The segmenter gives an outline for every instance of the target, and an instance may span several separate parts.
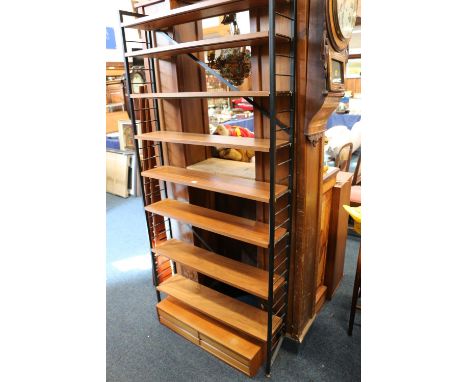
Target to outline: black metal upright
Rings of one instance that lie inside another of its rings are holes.
[[[292,218],[294,167],[294,141],[296,98],[296,0],[290,2],[289,15],[276,12],[276,0],[269,0],[269,47],[270,87],[269,104],[270,139],[269,163],[270,167],[269,239],[268,274],[268,306],[267,358],[265,368],[266,375],[270,377],[272,364],[281,346],[283,336],[286,330],[286,320],[288,304],[289,271],[290,261]],[[289,109],[283,110],[278,113],[289,112],[289,126],[283,125],[277,116],[277,92],[276,81],[278,76],[289,76],[289,100],[290,104]],[[288,19],[291,25],[290,54],[286,55],[276,53],[276,16]],[[275,187],[277,182],[276,171],[278,167],[288,162],[288,171],[287,182],[288,186],[287,205],[277,212],[275,194]],[[289,153],[287,160],[277,164],[277,131],[288,133],[289,144],[287,149]],[[290,61],[290,74],[277,73],[276,56],[287,57]],[[283,294],[274,295],[274,278],[278,269],[284,269],[279,276],[284,277]],[[287,225],[287,233],[280,241],[285,239],[285,246],[277,252],[275,238],[277,229]],[[278,315],[282,323],[275,335],[272,325],[273,315]],[[287,209],[287,216],[285,220],[277,223],[277,217]],[[277,259],[279,264],[275,265]]]
[[[269,90],[270,136],[270,175],[269,179],[270,185],[269,212],[269,257],[268,266],[269,270],[268,285],[268,315],[267,348],[266,375],[270,377],[272,360],[272,336],[273,296],[274,257],[275,253],[275,233],[276,215],[275,217],[276,203],[275,191],[276,185],[276,125],[275,121],[276,111],[276,50],[275,41],[276,19],[275,15],[276,9],[276,0],[269,0],[269,55],[270,77]]]
[[[147,49],[153,46],[153,37],[151,31],[145,32],[145,39],[141,41],[129,40],[126,37],[125,27],[121,26],[121,31],[123,47],[124,59],[126,89],[128,97],[129,111],[129,116],[132,122],[134,137],[135,154],[141,186],[143,207],[147,205],[146,200],[150,200],[157,195],[160,197],[168,198],[167,185],[165,181],[161,182],[158,187],[153,185],[154,191],[146,192],[147,187],[151,182],[151,180],[147,181],[141,175],[142,165],[142,161],[154,161],[158,160],[161,165],[164,165],[164,160],[161,142],[157,142],[151,146],[151,152],[155,155],[145,155],[145,148],[140,146],[139,140],[136,137],[139,132],[136,125],[145,123],[151,125],[153,130],[160,131],[160,118],[157,100],[153,100],[153,105],[148,104],[148,108],[144,108],[136,109],[132,94],[134,94],[131,77],[131,70],[129,60],[127,56],[129,42],[139,44],[145,44]],[[159,283],[159,278],[163,276],[165,271],[159,272],[158,267],[158,263],[152,251],[152,246],[162,233],[168,237],[172,238],[172,224],[169,218],[159,223],[155,224],[150,212],[145,211],[148,236],[150,243],[149,251],[151,259],[153,284],[155,288],[158,302],[162,301],[160,292],[156,289]],[[150,79],[142,84],[146,87],[150,85],[152,91],[156,92],[155,68],[154,59],[149,57],[148,62],[148,67],[144,69],[146,77]],[[137,120],[136,111],[145,111],[152,110],[155,119]],[[119,11],[120,21],[122,26],[125,16],[134,17],[143,17],[144,15],[132,12],[124,11]],[[164,226],[162,231],[158,228],[159,224]],[[154,150],[158,148],[158,153]]]

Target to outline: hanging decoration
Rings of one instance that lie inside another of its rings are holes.
[[[208,52],[208,63],[209,67],[219,71],[222,77],[228,80],[232,83],[237,86],[241,85],[250,74],[251,68],[251,51],[243,47],[238,48],[232,48],[222,49],[219,55],[217,57],[215,51]],[[236,19],[236,14],[228,14],[223,17],[222,24],[226,25],[231,24],[231,35],[239,35],[240,33]]]

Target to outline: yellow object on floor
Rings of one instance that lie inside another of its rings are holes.
[[[355,207],[351,207],[347,205],[343,205],[343,207],[349,214],[353,219],[354,221],[354,230],[359,234],[361,234],[361,206]]]

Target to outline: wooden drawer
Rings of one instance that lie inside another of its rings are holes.
[[[182,303],[173,297],[169,296],[156,306],[159,319],[161,323],[218,358],[249,376],[255,376],[259,368],[263,361],[263,350],[264,344],[257,340],[248,338],[234,330],[196,311]]]
[[[168,321],[187,332],[194,337],[199,338],[199,332],[188,325],[187,325],[181,321],[176,318],[173,317],[165,312],[161,309],[160,311],[159,309],[159,315],[160,321],[162,317],[163,318]],[[198,345],[198,340],[197,343]]]

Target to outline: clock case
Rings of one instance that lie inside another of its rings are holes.
[[[328,32],[327,47],[325,50],[327,73],[327,90],[331,92],[344,92],[345,88],[344,79],[346,63],[348,59],[348,46],[350,38],[345,38],[341,32],[338,19],[338,13],[337,0],[325,0],[326,10],[326,28]],[[334,61],[339,63],[340,70],[342,79],[340,83],[333,82],[333,72],[332,70]]]

